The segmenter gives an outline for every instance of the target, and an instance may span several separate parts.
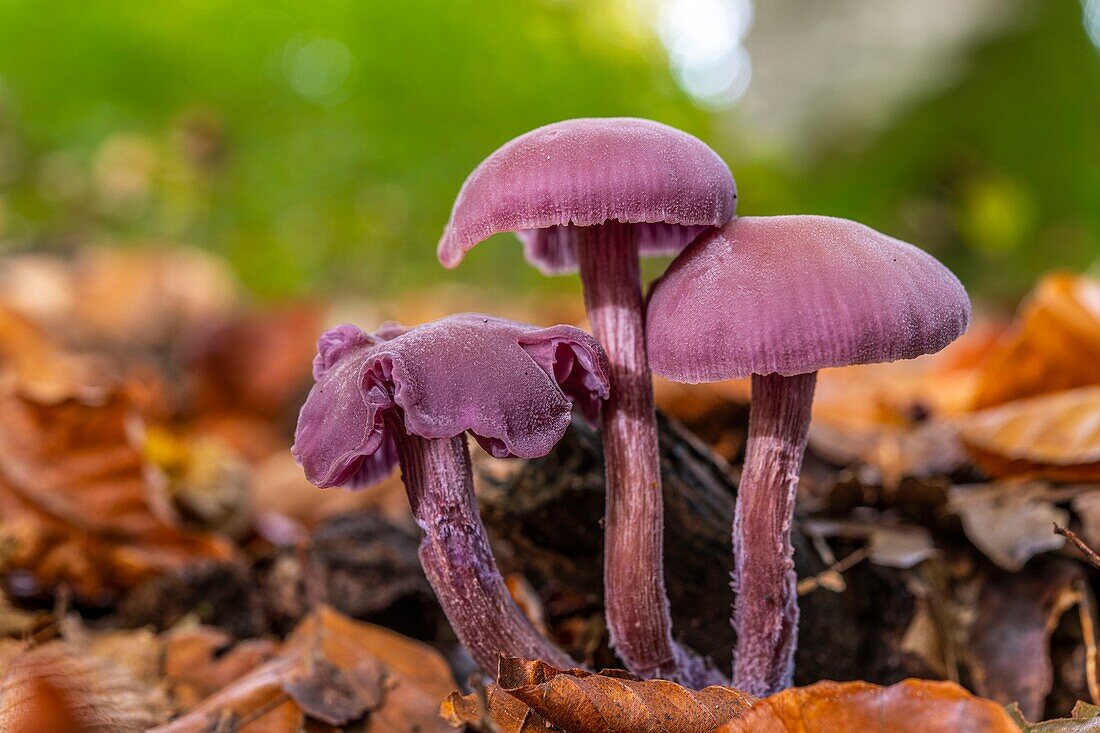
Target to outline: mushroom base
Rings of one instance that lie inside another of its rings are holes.
[[[798,478],[807,441],[816,372],[790,377],[775,374],[752,377],[752,398],[746,458],[737,495],[733,530],[734,572],[732,586],[736,596],[733,619],[738,641],[735,655],[733,683],[736,688],[762,698],[791,685],[799,615],[791,536]]]
[[[478,511],[466,438],[462,435],[447,439],[429,440],[407,433],[399,418],[387,416],[391,433],[396,436],[403,478],[415,519],[424,534],[418,553],[427,578],[458,638],[486,674],[496,676],[499,654],[530,659],[540,659],[560,668],[577,667],[575,662],[536,630],[511,597],[496,564]]]

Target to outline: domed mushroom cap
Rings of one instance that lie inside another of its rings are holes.
[[[527,260],[548,274],[576,270],[577,263],[568,238],[562,236],[559,227],[597,225],[612,220],[640,225],[635,233],[641,254],[675,254],[707,227],[726,223],[734,214],[736,190],[729,168],[705,143],[687,133],[653,121],[630,118],[593,118],[568,120],[533,130],[507,143],[482,162],[468,177],[460,192],[438,248],[438,258],[445,267],[455,267],[473,246],[499,232],[517,232],[524,243]]]
[[[717,381],[757,374],[795,375],[832,367],[906,359],[940,350],[964,332],[971,316],[969,299],[959,280],[932,256],[915,247],[848,220],[818,216],[742,217],[691,244],[652,287],[647,314],[648,354],[654,373],[681,382]]]
[[[596,340],[580,329],[563,325],[541,328],[476,314],[460,314],[407,330],[390,325],[371,336],[352,326],[340,326],[321,336],[315,368],[316,383],[301,410],[293,451],[310,481],[319,486],[365,486],[389,475],[397,461],[395,441],[383,416],[387,410],[399,410],[408,433],[431,439],[450,438],[467,431],[493,456],[530,458],[545,455],[565,435],[574,401],[590,421],[596,417],[602,399],[608,396],[607,359]]]

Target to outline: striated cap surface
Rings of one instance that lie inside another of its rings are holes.
[[[711,148],[694,136],[654,121],[630,118],[590,118],[564,121],[533,130],[505,144],[479,165],[464,182],[438,247],[438,258],[445,267],[455,267],[473,246],[499,232],[517,232],[524,243],[526,259],[547,274],[575,271],[577,264],[568,237],[562,235],[560,227],[597,225],[610,220],[640,225],[635,232],[642,255],[676,254],[706,228],[728,222],[735,210],[736,188],[728,167]]]
[[[681,382],[717,381],[757,374],[793,375],[833,367],[907,359],[940,350],[964,332],[970,319],[970,302],[960,281],[936,259],[918,248],[852,221],[822,216],[742,217],[703,237],[684,250],[651,289],[647,314],[647,341],[652,369],[656,374]]]
[[[580,329],[563,325],[541,328],[476,314],[460,314],[406,330],[391,324],[370,335],[352,326],[340,326],[321,336],[315,368],[316,382],[300,412],[293,452],[311,482],[319,486],[365,486],[387,476],[397,463],[396,445],[384,417],[386,410],[399,410],[407,432],[429,439],[449,438],[467,431],[493,456],[533,458],[547,454],[565,433],[574,401],[588,419],[594,419],[608,392],[606,356],[594,338]]]

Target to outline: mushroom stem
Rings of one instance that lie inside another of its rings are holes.
[[[752,376],[752,397],[746,457],[737,495],[733,532],[734,572],[732,586],[736,595],[733,618],[737,636],[733,683],[737,689],[762,697],[791,686],[799,616],[791,534],[799,474],[808,435],[816,372],[788,377],[776,374]]]
[[[485,673],[495,677],[500,654],[528,659],[540,659],[559,668],[572,668],[578,666],[571,658],[539,633],[510,596],[496,564],[478,511],[465,435],[432,440],[409,434],[396,411],[389,411],[386,418],[388,428],[396,440],[403,478],[414,517],[424,534],[419,550],[421,564],[438,600],[460,641]]]
[[[591,330],[603,346],[610,362],[610,394],[600,413],[606,477],[605,549],[605,608],[612,647],[630,671],[643,678],[665,678],[695,687],[715,682],[719,677],[673,641],[669,603],[665,588],[663,564],[663,504],[651,372],[647,361],[639,258],[632,225],[611,221],[599,226],[571,227]]]

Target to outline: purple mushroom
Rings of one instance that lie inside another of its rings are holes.
[[[505,144],[477,167],[463,184],[438,248],[439,259],[446,267],[455,267],[476,244],[499,232],[516,232],[524,243],[527,260],[548,275],[580,270],[589,322],[610,359],[612,392],[601,417],[607,484],[605,563],[605,603],[612,644],[627,667],[640,677],[666,677],[695,687],[719,681],[720,677],[673,642],[663,569],[663,509],[651,377],[645,350],[644,309],[640,279],[639,256],[677,253],[706,228],[728,222],[734,213],[736,195],[733,178],[724,162],[700,140],[681,131],[646,119],[574,119],[538,128]]]
[[[907,359],[940,350],[966,330],[971,308],[963,285],[943,265],[922,250],[851,221],[819,216],[742,217],[687,247],[651,290],[647,316],[649,353],[655,373],[679,382],[711,382],[752,375],[752,403],[747,451],[737,499],[733,534],[735,607],[733,617],[738,639],[733,686],[762,697],[790,685],[797,637],[798,611],[790,536],[797,482],[807,438],[816,373],[821,368]]]
[[[563,325],[541,328],[476,314],[460,314],[407,330],[388,324],[373,335],[344,324],[322,335],[313,369],[316,382],[301,410],[293,451],[310,481],[319,486],[364,486],[387,476],[399,462],[414,517],[424,534],[419,553],[425,573],[457,635],[485,673],[495,674],[499,654],[542,660],[562,668],[576,667],[576,663],[536,631],[509,595],[494,560],[476,504],[465,434],[467,430],[492,456],[533,458],[547,454],[566,432],[574,403],[593,421],[608,393],[606,358],[596,340],[580,329]]]

